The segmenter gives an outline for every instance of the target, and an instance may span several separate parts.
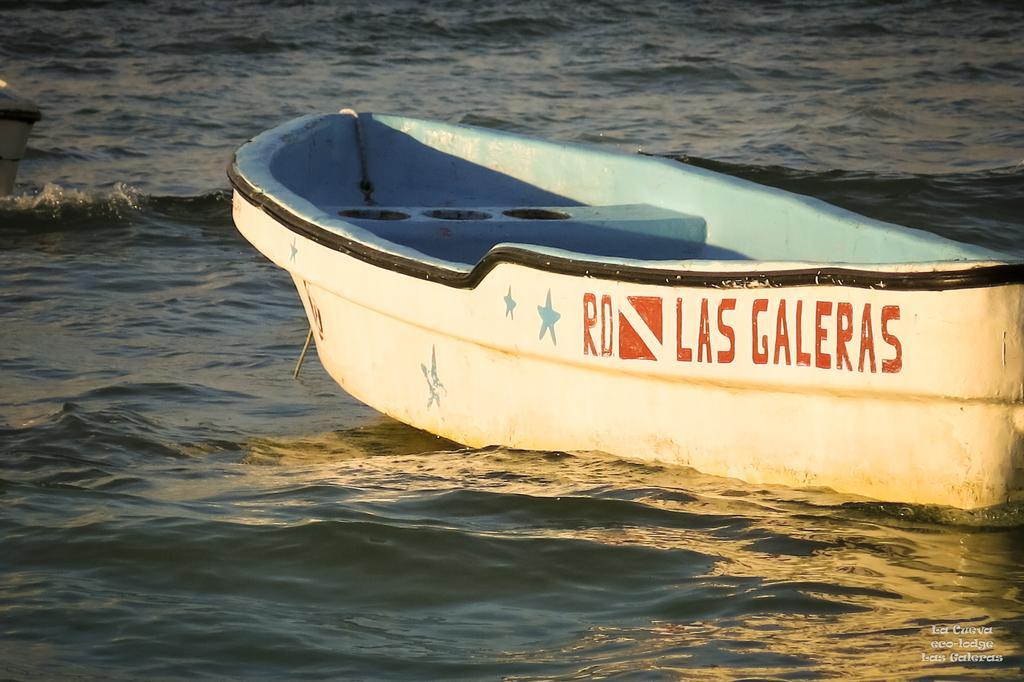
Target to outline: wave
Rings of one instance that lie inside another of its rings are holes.
[[[256,35],[239,34],[229,35],[217,35],[204,39],[179,40],[156,44],[150,48],[153,52],[165,54],[199,56],[208,56],[212,54],[239,55],[254,56],[280,54],[318,48],[320,44],[316,42],[300,42],[274,38],[267,32]]]
[[[866,20],[841,23],[821,27],[818,32],[822,35],[841,38],[846,38],[850,37],[857,38],[872,38],[893,34],[893,29],[874,21]]]
[[[0,223],[9,226],[31,229],[46,228],[57,228],[72,223],[79,226],[83,223],[102,222],[106,224],[124,222],[131,214],[140,210],[142,197],[138,191],[124,183],[117,183],[112,189],[103,191],[90,191],[64,187],[48,182],[38,193],[18,194],[0,198]]]
[[[643,84],[680,84],[709,86],[717,89],[732,90],[743,87],[743,79],[734,65],[725,62],[703,58],[690,59],[686,58],[680,62],[661,64],[640,64],[618,68],[589,71],[587,77],[594,80],[627,85],[632,88],[638,87]]]
[[[467,23],[455,26],[452,32],[459,37],[517,39],[550,37],[574,28],[572,24],[555,16],[532,16],[524,14],[519,15],[484,18],[475,18]]]
[[[230,222],[230,193],[225,189],[192,196],[174,196],[148,195],[126,183],[118,182],[109,189],[84,190],[48,183],[39,190],[0,198],[0,227],[6,236],[69,231],[80,232],[121,227],[143,220],[168,220],[193,225],[223,225]]]
[[[873,502],[852,502],[841,505],[838,509],[844,517],[866,519],[883,522],[887,525],[960,527],[975,530],[994,530],[1018,528],[1024,528],[1024,502],[1014,502],[977,509],[969,510],[931,505],[920,505]]]
[[[88,409],[77,403],[65,402],[55,411],[9,426],[0,425],[0,440],[6,453],[3,469],[6,473],[16,472],[29,480],[44,479],[70,471],[88,471],[77,479],[78,484],[85,487],[114,475],[135,462],[151,458],[181,459],[188,456],[179,445],[169,443],[165,437],[166,428],[152,418],[130,408],[111,405],[102,409]]]

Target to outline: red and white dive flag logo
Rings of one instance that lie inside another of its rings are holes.
[[[628,296],[626,305],[619,310],[619,358],[626,359],[658,360],[655,351],[660,352],[663,347],[663,316],[662,301],[661,297],[637,296]]]

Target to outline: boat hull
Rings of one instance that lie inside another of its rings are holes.
[[[709,287],[640,283],[556,272],[513,262],[498,262],[474,287],[455,287],[383,268],[297,233],[236,191],[233,214],[240,233],[294,278],[326,371],[351,395],[396,419],[469,446],[499,445],[536,450],[598,450],[632,459],[690,466],[703,472],[758,483],[825,487],[874,499],[975,508],[1021,499],[1024,486],[1024,347],[1018,322],[1024,313],[1024,286],[1009,284],[919,292],[830,285],[762,288],[750,284]]]

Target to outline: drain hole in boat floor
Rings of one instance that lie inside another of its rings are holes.
[[[564,220],[570,218],[569,214],[562,212],[536,208],[522,208],[520,209],[511,209],[503,212],[505,216],[522,219],[535,220]]]
[[[338,211],[339,215],[350,218],[373,220],[404,220],[410,218],[409,214],[400,211],[380,209],[349,209]]]
[[[460,209],[438,209],[429,211],[424,214],[433,218],[445,220],[486,220],[491,218],[492,216],[486,212]]]

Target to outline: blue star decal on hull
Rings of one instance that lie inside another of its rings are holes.
[[[541,319],[541,326],[538,339],[542,340],[547,332],[550,331],[551,340],[555,346],[557,342],[554,325],[562,316],[552,307],[551,290],[548,290],[545,306],[538,306],[537,309]]]
[[[446,394],[447,392],[443,384],[440,382],[437,369],[436,354],[436,347],[432,346],[431,365],[429,370],[426,365],[421,363],[421,369],[428,385],[429,394],[427,406],[428,410],[435,403],[440,407],[441,398],[440,393],[442,390]]]
[[[296,244],[296,239],[294,236],[290,246],[290,261],[294,263],[295,262],[298,251]]]
[[[511,292],[511,285],[504,299],[506,306],[506,317],[511,317],[514,321],[514,310],[517,304],[517,303],[513,298]]]

